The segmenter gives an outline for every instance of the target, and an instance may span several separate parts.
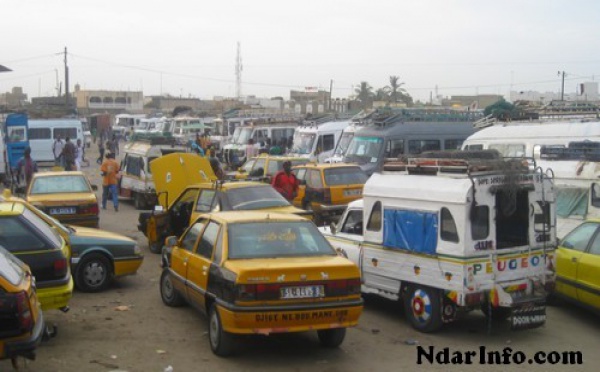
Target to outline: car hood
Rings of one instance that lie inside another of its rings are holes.
[[[55,205],[65,205],[66,203],[78,201],[91,201],[96,202],[96,197],[94,193],[62,193],[58,194],[44,194],[28,195],[26,200],[30,203],[34,204]]]
[[[136,243],[134,240],[123,235],[103,230],[69,225],[72,230],[70,237],[71,246],[73,251],[76,251],[78,246],[96,246],[103,245],[101,246],[112,245],[135,245]]]
[[[160,204],[167,210],[188,185],[200,183],[210,182],[218,180],[211,167],[208,159],[191,153],[174,153],[162,156],[150,162],[151,171],[153,175],[156,191],[159,195],[158,199]],[[167,193],[168,197],[160,196],[160,193]]]

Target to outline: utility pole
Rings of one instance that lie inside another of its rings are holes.
[[[333,81],[331,78],[330,82],[329,97],[329,104],[328,111],[331,111],[332,109],[332,91]]]
[[[68,109],[69,105],[69,72],[67,62],[67,47],[65,47],[64,50],[64,56],[65,76],[65,105]]]
[[[559,77],[562,74],[561,92],[561,101],[564,101],[564,87],[565,73],[566,75],[565,71],[558,71],[558,73]]]
[[[242,73],[243,69],[241,53],[241,47],[240,42],[237,42],[237,46],[236,65],[235,69],[236,77],[236,97],[239,101],[240,100],[242,95]]]

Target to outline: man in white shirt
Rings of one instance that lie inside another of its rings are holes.
[[[65,143],[61,140],[60,135],[57,135],[53,144],[52,149],[55,160],[55,165],[58,166],[64,166],[63,158],[62,153]]]

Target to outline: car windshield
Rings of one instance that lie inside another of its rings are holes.
[[[289,202],[271,186],[256,186],[254,187],[243,187],[232,189],[227,192],[227,197],[232,210],[256,210],[269,208],[290,206]]]
[[[228,238],[229,242],[228,255],[230,259],[297,257],[320,256],[333,256],[337,254],[311,221],[271,221],[265,220],[258,222],[230,224],[228,230]]]
[[[71,193],[88,193],[92,192],[86,179],[81,175],[63,175],[59,176],[47,176],[35,178],[31,187],[30,194],[34,195],[39,194]]]
[[[335,149],[334,155],[338,155],[345,155],[344,154],[349,146],[354,135],[353,131],[352,133],[342,133],[342,135]]]
[[[342,167],[340,168],[330,168],[324,170],[325,183],[330,186],[340,185],[359,184],[365,184],[368,178],[364,172],[358,167]]]
[[[238,138],[237,139],[234,143],[243,145],[248,143],[248,141],[251,137],[252,132],[252,128],[250,127],[245,127],[240,129],[240,133]]]
[[[299,154],[310,154],[312,151],[314,142],[316,137],[316,133],[304,133],[296,132],[294,135],[292,153]]]
[[[357,162],[362,164],[367,163],[377,163],[383,143],[383,138],[377,137],[354,136],[345,154],[345,161],[350,162]]]

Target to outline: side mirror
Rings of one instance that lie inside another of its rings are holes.
[[[167,236],[169,237],[165,238],[165,246],[169,247],[173,247],[177,245],[178,241],[178,238],[175,236]]]
[[[92,184],[91,187],[93,191],[97,191],[98,190],[98,186],[94,184]]]
[[[337,226],[334,222],[331,222],[330,225],[330,230],[333,235],[335,235],[337,231],[336,232]]]

